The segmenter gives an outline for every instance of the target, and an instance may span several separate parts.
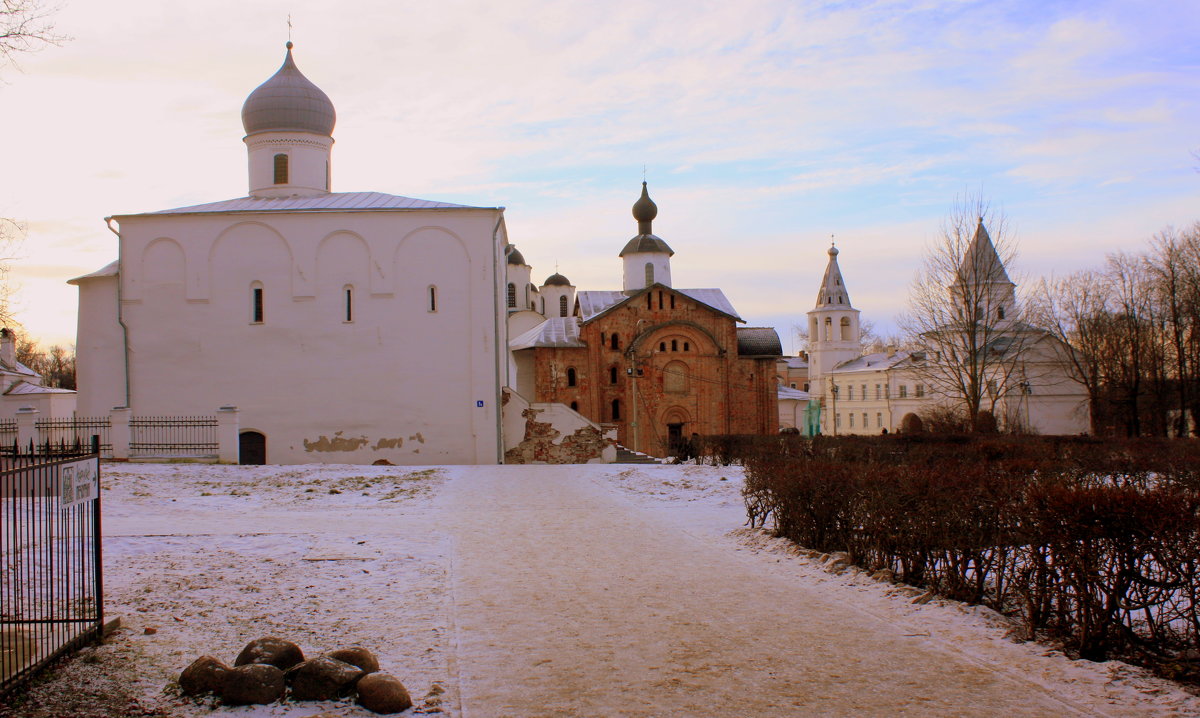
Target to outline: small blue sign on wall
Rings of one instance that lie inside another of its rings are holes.
[[[484,401],[482,400],[478,400],[476,401],[476,405],[479,409],[480,408],[484,407]]]

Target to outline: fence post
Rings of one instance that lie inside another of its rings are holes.
[[[218,409],[217,417],[218,421],[218,462],[224,464],[238,464],[240,460],[239,441],[239,411],[237,406],[223,406]]]
[[[130,456],[130,448],[131,436],[130,423],[131,408],[120,406],[112,409],[110,413],[110,439],[112,446],[112,459],[117,460],[128,460]]]
[[[16,413],[17,433],[17,442],[22,448],[39,443],[39,437],[36,425],[37,414],[40,412],[34,407],[25,406],[18,409]]]

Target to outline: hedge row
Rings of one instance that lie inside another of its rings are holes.
[[[778,534],[808,548],[825,552],[846,551],[854,562],[867,570],[890,569],[903,581],[968,603],[981,603],[1022,619],[1028,633],[1056,636],[1073,655],[1094,660],[1120,657],[1157,665],[1189,649],[1200,649],[1200,618],[1195,599],[1200,588],[1200,442],[1143,440],[1124,442],[1026,437],[960,438],[860,437],[803,439],[786,437],[759,440],[715,441],[708,445],[738,446],[734,459],[745,466],[744,496],[751,525],[771,525]]]

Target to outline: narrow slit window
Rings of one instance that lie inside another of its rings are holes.
[[[616,384],[618,380],[618,370],[616,366],[612,366],[609,370],[610,384]]]
[[[263,323],[264,319],[264,302],[263,287],[256,283],[252,288],[252,323],[259,324]]]
[[[675,308],[675,295],[671,294],[673,295],[670,295],[670,308],[673,309]]]
[[[672,338],[671,343],[671,351],[674,352],[678,351],[678,340]]]
[[[612,421],[621,421],[620,400],[618,399],[613,399],[611,403],[611,415]]]
[[[437,312],[437,287],[433,285],[429,286],[427,291],[428,297],[428,312],[433,313]]]
[[[289,159],[287,154],[282,153],[274,155],[274,184],[288,184],[289,180]]]
[[[507,308],[514,308],[517,306],[516,295],[516,288],[514,283],[509,283],[507,286]]]
[[[619,341],[617,333],[612,333],[610,341],[610,345],[612,350],[619,350]]]
[[[354,311],[353,302],[353,289],[350,285],[344,288],[344,316],[343,321],[347,323],[353,322]]]
[[[575,368],[572,367],[567,369],[567,387],[575,387],[577,384],[577,374]]]

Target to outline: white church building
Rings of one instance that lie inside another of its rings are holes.
[[[917,418],[961,406],[961,401],[947,393],[953,369],[939,359],[936,342],[910,350],[887,349],[881,352],[864,353],[858,308],[854,308],[838,262],[839,250],[831,246],[814,308],[807,313],[809,343],[807,384],[819,415],[819,433],[830,435],[867,435],[909,430]],[[1071,379],[1061,359],[1063,349],[1053,336],[1020,322],[1015,289],[981,220],[963,259],[964,265],[981,263],[985,268],[958,275],[988,278],[981,292],[990,296],[979,303],[998,315],[995,332],[985,351],[997,353],[1012,352],[1012,359],[995,360],[987,374],[982,408],[993,415],[999,428],[1048,435],[1075,435],[1089,432],[1088,396],[1082,385]],[[952,298],[961,287],[947,287]],[[799,417],[791,425],[801,426]]]
[[[507,360],[504,301],[506,235],[503,208],[466,206],[373,192],[334,192],[331,158],[335,112],[330,99],[298,70],[289,43],[282,67],[248,96],[241,111],[248,157],[248,196],[194,206],[112,216],[106,222],[119,239],[118,261],[70,282],[79,287],[78,415],[97,416],[123,406],[140,415],[211,415],[221,406],[238,407],[243,461],[369,463],[383,459],[395,464],[481,464],[502,462],[501,395]]]

